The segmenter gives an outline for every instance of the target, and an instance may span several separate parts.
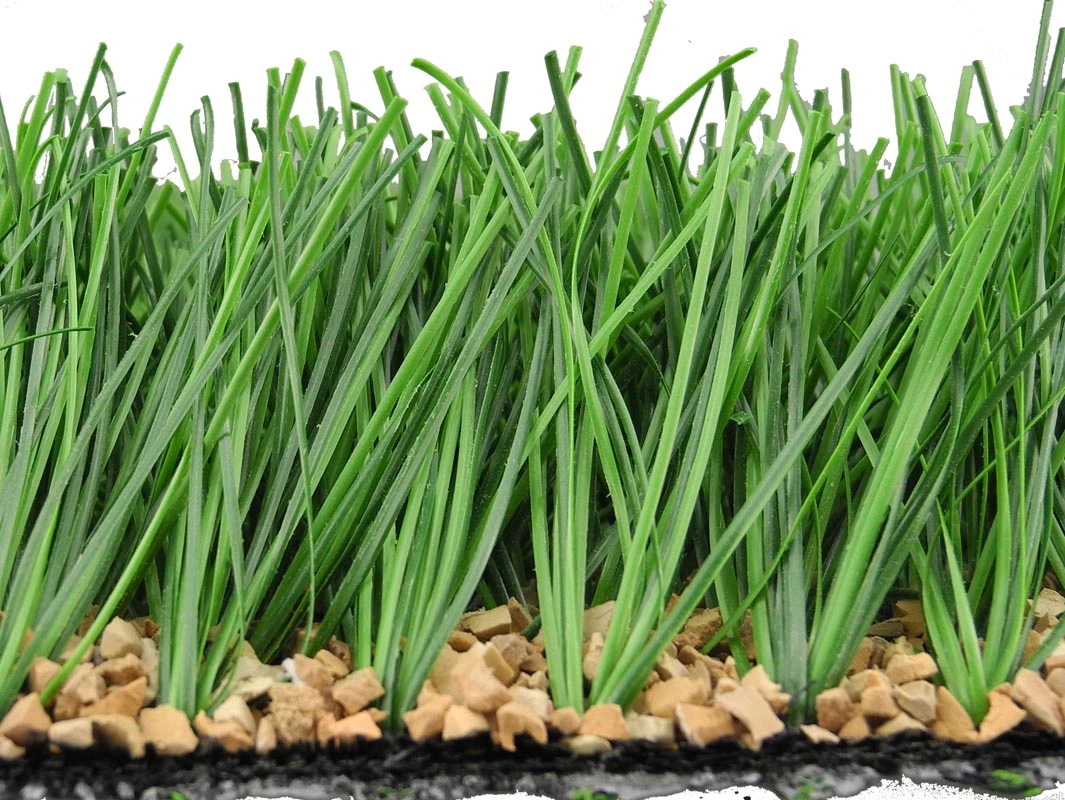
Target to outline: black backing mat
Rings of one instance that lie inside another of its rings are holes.
[[[796,731],[767,740],[758,754],[733,743],[665,751],[643,743],[623,743],[609,753],[590,757],[573,755],[554,742],[541,747],[522,736],[517,754],[502,751],[484,736],[462,742],[415,744],[406,736],[389,737],[352,748],[313,751],[309,748],[279,750],[267,757],[211,751],[181,758],[148,757],[136,760],[101,751],[54,755],[41,748],[32,749],[25,759],[0,764],[0,797],[13,800],[66,799],[171,800],[171,792],[179,792],[190,800],[224,800],[247,797],[296,797],[305,800],[330,800],[335,797],[404,800],[416,798],[464,798],[486,793],[526,792],[566,799],[579,789],[598,791],[626,800],[669,794],[687,789],[710,790],[746,785],[762,786],[787,799],[853,795],[888,778],[966,786],[982,791],[1005,790],[995,771],[1008,770],[1023,778],[1030,787],[1052,788],[1065,780],[1065,740],[1045,732],[1012,732],[987,745],[967,746],[936,742],[925,734],[834,746],[812,744]]]

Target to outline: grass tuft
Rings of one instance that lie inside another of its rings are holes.
[[[13,703],[36,656],[59,657],[91,608],[97,612],[74,654],[42,694],[51,699],[113,615],[149,616],[161,623],[159,698],[192,715],[224,697],[245,639],[263,659],[320,649],[336,634],[381,677],[391,726],[413,705],[439,651],[469,605],[529,605],[544,643],[555,705],[632,704],[660,656],[697,606],[719,607],[726,623],[705,649],[728,645],[742,674],[757,661],[792,695],[792,723],[810,719],[816,693],[841,681],[869,627],[899,593],[919,597],[942,680],[978,722],[991,688],[1051,656],[1065,634],[1062,624],[1033,644],[1034,601],[1049,578],[1065,584],[1065,275],[1065,31],[1050,50],[1049,1],[1043,8],[1028,97],[1002,124],[981,62],[964,67],[951,118],[937,115],[922,78],[890,68],[898,159],[885,168],[886,137],[866,152],[851,142],[851,80],[844,69],[840,105],[827,90],[806,101],[794,82],[798,45],[789,45],[775,108],[769,91],[740,92],[746,48],[719,62],[665,103],[638,94],[640,75],[665,5],[655,0],[604,143],[590,153],[577,123],[580,47],[543,60],[552,101],[526,138],[504,127],[508,73],[500,72],[484,105],[443,68],[418,58],[441,129],[416,135],[391,72],[375,70],[376,98],[353,100],[341,54],[331,53],[338,106],[316,80],[317,119],[293,115],[305,63],[267,71],[266,127],[248,116],[236,83],[225,115],[207,97],[189,119],[195,153],[183,153],[156,111],[182,48],[173,48],[138,134],[119,126],[116,84],[101,44],[81,88],[61,69],[47,74],[19,120],[0,115],[0,709]],[[582,613],[607,600],[616,604],[594,680],[584,676]],[[215,124],[231,116],[239,157],[215,167]],[[170,147],[182,182],[153,178],[158,146]],[[675,113],[696,101],[696,120],[680,143],[670,129]],[[725,110],[724,124],[702,122],[715,91]],[[798,153],[779,142],[790,120],[802,134]],[[982,115],[967,113],[976,84]]]

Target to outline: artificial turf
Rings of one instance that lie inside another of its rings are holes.
[[[720,62],[664,103],[637,95],[639,75],[664,5],[654,3],[606,141],[592,151],[579,134],[579,48],[544,58],[553,101],[526,137],[504,130],[506,73],[485,105],[440,67],[419,59],[441,127],[416,135],[389,71],[374,72],[380,97],[353,103],[340,54],[332,54],[339,106],[328,105],[318,81],[316,120],[292,116],[305,65],[269,70],[266,112],[249,122],[239,85],[230,86],[238,159],[219,163],[213,149],[217,107],[207,98],[190,119],[195,153],[182,153],[155,112],[181,48],[174,49],[147,117],[135,132],[119,125],[117,88],[101,47],[79,92],[62,69],[48,74],[17,120],[0,114],[0,709],[19,698],[35,658],[59,659],[91,606],[95,620],[39,695],[49,704],[116,614],[159,623],[158,700],[192,717],[225,698],[245,640],[266,661],[281,656],[295,635],[302,655],[314,655],[335,635],[349,644],[354,669],[372,668],[386,690],[378,705],[397,731],[470,602],[532,609],[555,707],[631,706],[696,608],[719,608],[725,623],[704,652],[724,642],[740,678],[756,663],[790,696],[789,724],[814,720],[816,697],[844,679],[882,607],[901,593],[918,597],[940,682],[979,725],[994,689],[1056,654],[1065,626],[1035,607],[1043,583],[1065,579],[1064,387],[1065,34],[1051,48],[1049,1],[1043,8],[1028,97],[1001,113],[979,62],[964,67],[952,117],[936,113],[922,78],[891,67],[897,157],[885,168],[886,138],[867,151],[852,147],[847,73],[841,104],[826,90],[805,101],[794,84],[795,47],[789,50],[780,94],[741,91],[745,49]],[[593,678],[585,674],[584,610],[614,602]],[[181,182],[153,177],[157,147],[171,147]],[[701,97],[695,126],[677,137],[669,120]],[[786,123],[802,133],[798,153],[778,143]],[[722,104],[724,124],[700,123],[707,101]],[[754,658],[739,635],[748,624]]]

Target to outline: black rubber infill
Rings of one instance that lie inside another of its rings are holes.
[[[1012,732],[988,744],[976,746],[939,742],[924,734],[832,746],[812,744],[798,732],[789,731],[765,742],[757,754],[729,741],[704,748],[681,747],[672,751],[637,742],[620,744],[607,754],[577,757],[553,742],[541,747],[522,736],[518,753],[509,753],[492,744],[487,735],[457,742],[416,744],[404,735],[350,747],[322,750],[304,747],[279,749],[266,758],[250,753],[232,755],[215,748],[182,758],[149,756],[136,760],[102,749],[57,755],[42,747],[31,748],[25,759],[0,764],[0,797],[22,800],[73,798],[80,800],[171,800],[175,791],[188,800],[226,800],[250,796],[317,798],[462,798],[484,793],[527,792],[566,799],[579,788],[632,799],[691,789],[709,790],[738,785],[760,785],[784,797],[848,796],[887,779],[900,777],[1002,792],[1001,769],[1032,787],[1051,788],[1065,780],[1065,745],[1060,737],[1040,732]]]

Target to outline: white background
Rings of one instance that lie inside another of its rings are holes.
[[[248,123],[254,116],[265,122],[265,70],[274,65],[287,72],[296,56],[306,60],[307,68],[296,111],[307,124],[315,122],[314,76],[324,76],[327,103],[338,103],[328,51],[338,48],[346,63],[353,99],[379,112],[383,108],[370,73],[380,64],[391,70],[417,133],[440,127],[423,88],[430,78],[409,66],[413,57],[425,57],[451,74],[463,76],[481,104],[489,108],[496,70],[511,72],[503,128],[530,133],[529,116],[552,107],[542,56],[555,48],[564,65],[569,45],[582,45],[581,79],[570,100],[587,149],[597,150],[605,139],[649,6],[648,0],[391,0],[290,0],[284,4],[191,0],[179,4],[123,0],[0,0],[0,95],[12,128],[45,71],[64,66],[80,87],[98,43],[108,43],[108,58],[123,96],[119,102],[120,123],[137,132],[171,48],[179,42],[185,45],[156,122],[175,129],[187,161],[195,162],[187,122],[204,94],[212,97],[219,134],[215,158],[234,158],[228,83],[235,80],[242,84]],[[804,99],[811,100],[815,89],[827,87],[838,115],[840,67],[851,71],[856,146],[870,149],[878,136],[894,139],[889,67],[893,62],[912,75],[923,74],[944,126],[950,126],[961,67],[977,58],[984,60],[1004,127],[1010,127],[1009,105],[1022,103],[1030,80],[1042,0],[899,0],[873,3],[866,0],[669,0],[637,93],[667,102],[724,55],[752,45],[759,51],[737,67],[737,82],[746,103],[763,86],[774,94],[767,109],[774,111],[788,38],[799,41],[797,80]],[[675,119],[674,134],[685,137],[698,99]],[[1052,17],[1052,39],[1065,21],[1064,3]],[[711,118],[723,116],[719,90],[710,102]],[[978,92],[974,88],[970,112],[983,119]],[[164,171],[173,163],[164,147],[160,154]]]

